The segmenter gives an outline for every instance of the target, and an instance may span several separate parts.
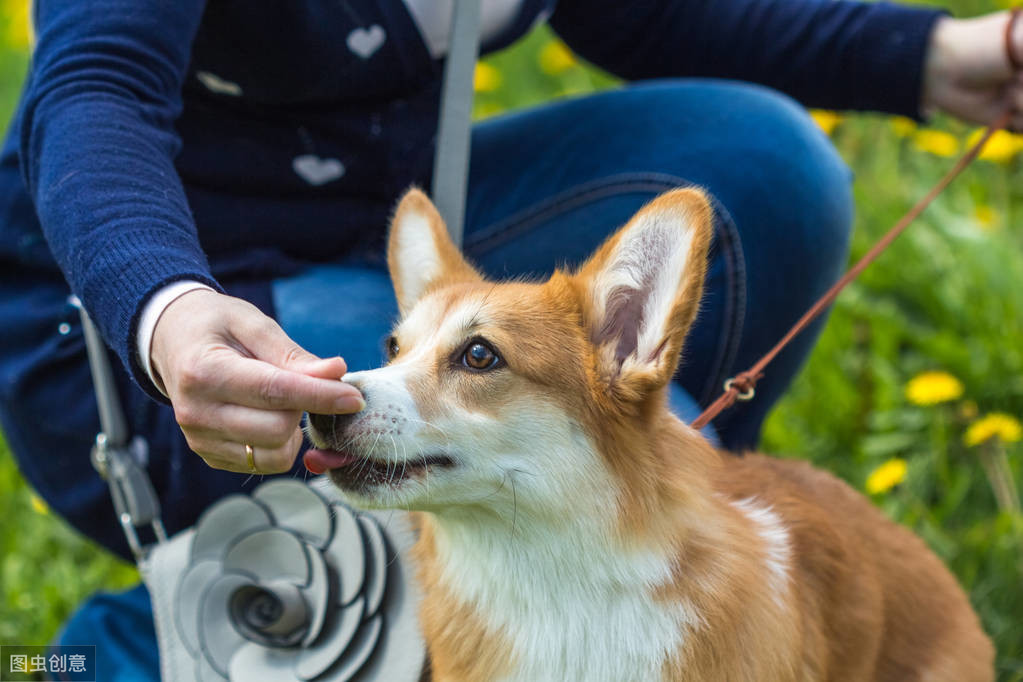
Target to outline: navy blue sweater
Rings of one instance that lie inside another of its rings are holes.
[[[104,337],[144,388],[152,392],[132,352],[138,314],[149,296],[166,283],[186,277],[218,286],[218,280],[284,276],[306,263],[339,258],[380,238],[386,208],[406,185],[429,177],[441,65],[432,57],[404,3],[399,0],[114,0],[37,0],[37,44],[24,94],[0,161],[0,266],[53,275],[58,269],[95,318]],[[888,111],[917,117],[923,55],[938,10],[839,0],[524,0],[518,16],[483,46],[485,51],[498,49],[523,34],[540,14],[551,11],[549,23],[580,55],[626,79],[700,74],[766,83],[812,106]],[[343,164],[343,177],[324,165],[327,157]]]

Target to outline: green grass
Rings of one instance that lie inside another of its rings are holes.
[[[1023,175],[1018,157],[1006,164],[979,161],[964,174],[881,260],[841,297],[809,362],[765,427],[764,449],[781,455],[808,458],[863,490],[870,471],[894,457],[909,463],[904,483],[873,498],[889,515],[921,535],[957,574],[998,646],[999,680],[1023,682],[1023,518],[999,509],[981,462],[991,448],[966,447],[962,434],[977,417],[997,411],[1023,418]],[[7,451],[0,451],[0,643],[46,643],[78,601],[95,589],[121,587],[135,580],[135,572],[80,538],[52,514],[38,512]],[[869,115],[845,116],[831,136],[856,175],[857,220],[852,252],[858,256],[939,178],[952,161],[916,149],[913,136],[900,136],[887,118]],[[560,58],[543,28],[514,49],[488,59],[493,89],[479,94],[475,111],[481,116],[614,85],[614,80]],[[909,403],[904,390],[908,380],[920,372],[935,369],[949,372],[964,384],[962,397],[930,408]],[[0,115],[6,117],[13,106],[17,78],[27,62],[22,52],[0,50]],[[1005,446],[1013,480],[1020,482],[1023,447],[1018,442]],[[951,120],[940,120],[931,125],[964,140],[970,130]],[[956,6],[974,13],[990,8],[974,0],[962,0]]]

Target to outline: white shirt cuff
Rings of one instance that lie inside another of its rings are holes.
[[[216,291],[207,285],[193,280],[180,280],[165,286],[152,295],[145,305],[139,319],[136,337],[136,350],[140,363],[153,385],[162,393],[166,395],[161,382],[156,381],[150,358],[152,341],[156,326],[165,309],[175,300],[186,293],[199,289]]]

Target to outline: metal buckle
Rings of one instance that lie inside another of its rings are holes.
[[[91,462],[98,473],[107,481],[118,520],[136,560],[143,559],[148,549],[140,540],[137,529],[149,524],[158,542],[166,542],[167,536],[162,521],[159,501],[145,468],[148,458],[148,445],[141,437],[130,438],[129,427],[122,408],[105,346],[88,314],[77,297],[70,296],[68,302],[79,310],[96,397],[102,431],[98,434],[90,455]]]
[[[743,401],[748,401],[754,398],[755,394],[755,387],[750,387],[749,389],[743,392],[738,392],[736,395],[736,400]],[[724,389],[727,393],[732,390],[735,381],[735,377],[727,379],[724,383]]]
[[[167,542],[167,536],[161,517],[160,505],[152,484],[141,463],[147,459],[148,448],[144,439],[136,437],[125,447],[117,447],[109,445],[106,435],[100,432],[91,453],[91,460],[95,469],[108,483],[116,515],[133,554],[138,561],[145,557],[149,547],[142,544],[137,529],[146,525],[151,527],[158,543]]]

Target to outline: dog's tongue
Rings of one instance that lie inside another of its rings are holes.
[[[349,453],[330,450],[312,449],[308,449],[303,458],[304,465],[312,473],[318,475],[322,474],[330,469],[337,468],[347,465],[355,461],[357,457]]]

